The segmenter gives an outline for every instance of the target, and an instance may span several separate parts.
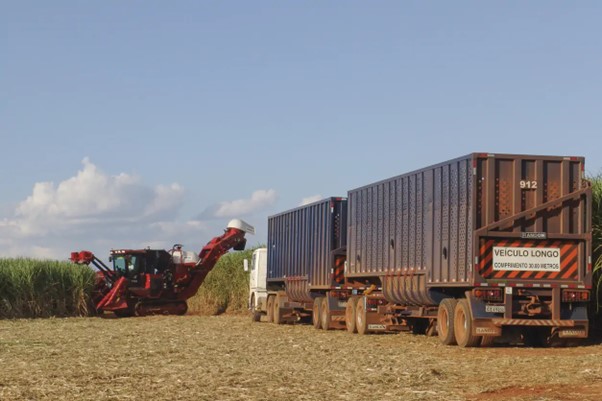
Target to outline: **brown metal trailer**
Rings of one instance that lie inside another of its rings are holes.
[[[267,296],[265,310],[269,322],[281,323],[294,322],[306,317],[312,317],[314,326],[325,329],[344,327],[345,304],[340,305],[341,299],[329,296],[330,292],[342,284],[344,280],[344,271],[347,218],[347,199],[339,197],[331,197],[268,217],[267,269],[266,280]]]
[[[487,345],[496,337],[519,335],[528,343],[553,338],[585,338],[588,334],[587,304],[591,286],[591,190],[584,178],[584,158],[567,157],[474,153],[466,156],[349,191],[347,258],[344,289],[354,293],[346,306],[348,330],[361,332],[409,329],[418,332],[438,333],[442,343],[466,346]]]

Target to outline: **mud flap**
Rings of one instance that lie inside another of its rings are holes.
[[[573,338],[578,339],[582,339],[587,338],[589,334],[587,322],[583,323],[585,324],[579,325],[575,325],[575,327],[561,328],[553,328],[553,334],[557,334],[559,338],[564,339],[569,339]]]
[[[383,332],[387,331],[387,325],[383,321],[383,315],[379,312],[379,308],[372,309],[366,307],[366,316],[367,328],[368,332]],[[363,302],[366,303],[366,297],[362,297],[359,302]]]
[[[491,319],[498,317],[493,313],[486,312],[485,303],[473,296],[471,291],[467,291],[465,294],[468,301],[469,307],[473,321],[472,330],[472,335],[498,337],[502,335],[502,330],[501,326],[496,326]]]
[[[267,297],[260,297],[258,301],[256,306],[256,310],[260,312],[268,310],[267,309]]]
[[[284,291],[279,291],[275,299],[275,302],[278,302],[280,318],[285,322],[290,323],[294,322],[296,319],[292,316],[293,308],[290,307],[290,303],[288,297]]]
[[[327,292],[326,296],[328,304],[329,311],[330,317],[330,328],[339,329],[345,328],[345,324],[346,302],[339,299],[339,298],[331,296],[331,294]]]
[[[344,314],[346,306],[346,302],[342,302],[339,298],[333,297],[328,293],[327,292],[327,297],[328,301],[329,309],[333,314],[340,314],[337,312],[342,312],[342,314]]]

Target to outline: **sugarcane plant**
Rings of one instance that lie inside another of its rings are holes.
[[[593,329],[602,330],[602,173],[595,176],[589,177],[592,187],[592,244],[593,282],[592,291],[593,299],[591,312],[592,312]]]
[[[20,318],[80,316],[86,316],[89,312],[89,301],[94,282],[95,273],[92,269],[74,265],[67,262],[26,258],[17,258],[9,259],[1,258],[0,263],[0,319],[7,318]]]

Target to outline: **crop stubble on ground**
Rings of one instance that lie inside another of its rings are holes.
[[[280,326],[264,323],[251,323],[249,318],[237,316],[206,317],[185,316],[118,319],[85,318],[0,321],[0,400],[362,400],[587,400],[600,400],[602,392],[602,345],[547,349],[515,348],[464,349],[441,346],[436,339],[408,334],[360,336],[341,331],[322,332],[305,325]]]

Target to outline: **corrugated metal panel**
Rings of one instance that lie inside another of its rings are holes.
[[[479,199],[477,203],[477,228],[487,225],[568,194],[582,188],[582,179],[583,158],[532,156],[498,155],[488,157],[484,155],[475,159]],[[536,219],[523,220],[522,224],[514,230],[539,232],[546,231],[556,233],[578,233],[579,202],[572,202],[565,208],[556,208],[548,213],[538,215]],[[520,187],[522,181],[525,188]]]
[[[466,272],[471,259],[466,255],[470,250],[470,243],[467,238],[470,192],[469,183],[472,177],[471,158],[465,157],[441,165],[396,177],[348,192],[350,211],[348,277],[381,276],[392,273],[425,274],[428,269],[436,280],[443,282],[466,282]],[[375,202],[371,199],[374,193],[387,195]],[[381,255],[393,255],[382,259]]]
[[[347,200],[343,198],[329,198],[278,214],[268,218],[268,269],[267,276],[268,282],[284,282],[288,279],[294,278],[305,281],[309,289],[327,287],[332,285],[333,251],[346,246],[347,236]]]
[[[496,273],[497,278],[541,280],[552,279],[584,281],[590,245],[586,238],[589,228],[585,185],[582,181],[583,158],[517,155],[472,154],[460,158],[349,191],[348,277],[379,277],[390,300],[400,303],[419,304],[425,299],[430,303],[436,303],[431,289],[440,287],[471,286],[484,280],[475,270],[474,259],[479,258],[479,272],[491,272],[490,260],[482,257],[491,254],[491,247],[505,245],[542,247],[543,242],[518,241],[523,232],[542,232],[557,241],[547,242],[547,246],[556,246],[568,254],[562,256],[563,271],[556,274]],[[532,216],[523,216],[512,224],[513,218],[523,212],[559,198],[566,200],[549,210],[540,210]],[[496,227],[495,223],[511,221],[511,226]],[[577,194],[576,198],[564,199],[572,194]]]

